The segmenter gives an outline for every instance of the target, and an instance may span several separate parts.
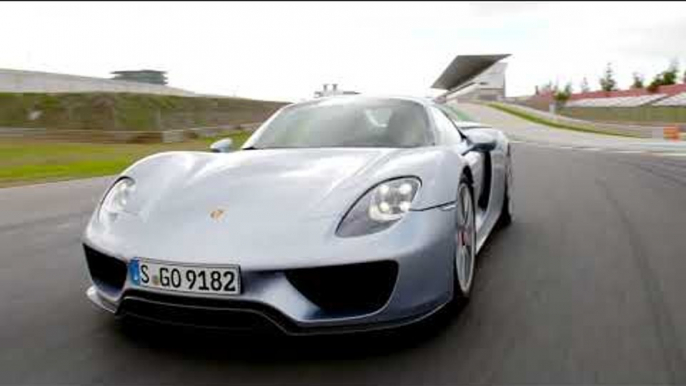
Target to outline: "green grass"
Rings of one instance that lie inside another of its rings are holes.
[[[208,150],[210,144],[219,138],[204,138],[181,143],[167,144],[95,144],[60,142],[19,139],[6,139],[0,140],[0,187],[23,185],[46,182],[111,175],[119,173],[134,162],[146,156],[159,152],[177,150]],[[229,137],[233,139],[235,148],[240,147],[251,133],[240,132],[235,134],[219,137],[224,138]]]
[[[65,93],[57,94],[35,93],[0,93],[0,127],[27,127],[57,129],[96,130],[128,130],[147,131],[190,128],[191,127],[228,125],[263,121],[287,102],[255,100],[242,98],[213,98],[121,93]]]
[[[556,122],[536,116],[529,114],[525,112],[495,103],[488,103],[487,105],[494,108],[532,122],[544,125],[562,129],[606,135],[613,136],[637,138],[638,136],[628,134],[612,133],[579,126]]]

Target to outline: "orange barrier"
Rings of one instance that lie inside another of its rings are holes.
[[[680,140],[680,131],[678,127],[672,126],[673,127],[668,127],[664,128],[664,139],[679,140]]]

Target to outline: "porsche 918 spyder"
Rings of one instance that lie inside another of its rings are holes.
[[[445,306],[468,299],[473,286],[477,253],[495,228],[513,221],[511,146],[503,133],[495,129],[473,128],[466,131],[459,129],[459,117],[449,108],[424,98],[353,96],[328,97],[289,105],[278,110],[252,134],[240,149],[233,150],[230,138],[213,143],[210,151],[175,151],[156,154],[137,161],[114,179],[94,211],[82,237],[91,285],[86,294],[94,303],[117,316],[140,318],[166,323],[219,328],[252,329],[276,327],[289,335],[361,331],[399,326],[422,320]]]

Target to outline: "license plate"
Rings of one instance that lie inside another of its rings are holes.
[[[138,286],[172,291],[196,293],[205,293],[232,295],[241,294],[240,270],[238,266],[208,266],[162,263],[139,259],[133,259],[130,263],[130,273],[133,284]]]

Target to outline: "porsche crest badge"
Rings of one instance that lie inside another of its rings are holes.
[[[223,215],[225,211],[222,209],[215,209],[210,213],[210,217],[214,220],[216,220],[220,219]]]

